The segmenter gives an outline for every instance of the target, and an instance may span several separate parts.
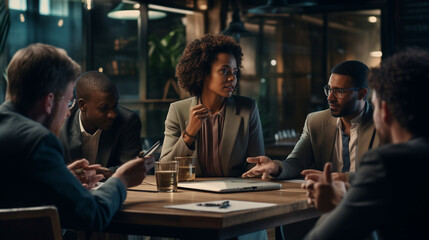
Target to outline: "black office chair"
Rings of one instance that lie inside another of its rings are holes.
[[[0,209],[0,239],[11,239],[54,240],[62,240],[62,235],[59,217],[56,206],[42,206],[40,207],[14,208],[4,209]]]

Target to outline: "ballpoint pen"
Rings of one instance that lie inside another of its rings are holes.
[[[215,207],[224,208],[228,208],[230,206],[229,201],[225,201],[221,203],[198,203],[197,206]]]

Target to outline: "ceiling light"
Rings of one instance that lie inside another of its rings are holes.
[[[371,53],[370,51],[370,56],[373,57],[382,57],[382,51],[372,51]]]
[[[368,18],[368,22],[372,23],[376,23],[377,21],[377,17],[375,16],[369,16]]]
[[[174,8],[170,7],[160,6],[161,5],[148,4],[149,9],[153,9],[158,10],[169,12],[178,13],[188,15],[194,15],[195,13],[194,11],[183,9]]]
[[[255,14],[261,14],[272,13],[270,14],[280,13],[280,8],[284,7],[288,7],[288,4],[286,0],[268,0],[267,4],[262,6],[256,7],[248,10],[248,13]]]
[[[129,1],[122,1],[122,2],[118,4],[118,6],[107,14],[108,17],[113,19],[126,20],[137,20],[139,17],[140,13],[139,8],[140,8],[140,4]],[[167,14],[163,12],[150,10],[149,9],[148,14],[149,20],[154,20],[166,17]]]
[[[265,5],[249,9],[247,12],[250,14],[261,15],[276,15],[292,13],[301,12],[308,8],[309,9],[319,3],[315,0],[301,0],[299,3],[295,4],[290,4],[285,0],[268,0],[266,4]]]

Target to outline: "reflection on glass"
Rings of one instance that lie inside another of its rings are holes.
[[[380,10],[366,10],[364,11],[334,12],[315,14],[291,14],[282,18],[248,19],[246,23],[246,28],[250,29],[258,35],[257,39],[244,39],[240,43],[244,50],[244,67],[243,76],[240,82],[240,94],[258,99],[258,104],[265,140],[274,140],[274,134],[283,129],[291,129],[301,133],[307,113],[327,109],[326,97],[322,89],[329,77],[330,69],[337,64],[346,60],[359,60],[370,66],[379,64],[382,54],[380,36]],[[258,34],[259,28],[252,28],[252,24],[262,27],[262,33]],[[328,39],[325,46],[323,39]],[[325,32],[325,23],[327,31]]]
[[[329,69],[340,62],[347,60],[358,60],[370,66],[378,65],[381,60],[380,27],[380,21],[378,21],[380,14],[380,10],[366,10],[362,11],[354,11],[328,14],[328,66]]]

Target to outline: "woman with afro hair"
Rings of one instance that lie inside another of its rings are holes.
[[[192,97],[172,103],[165,122],[165,134],[160,161],[171,161],[177,156],[195,156],[198,160],[196,164],[196,175],[202,177],[238,177],[254,165],[246,162],[247,157],[265,155],[262,130],[257,106],[255,100],[242,96],[232,95],[240,78],[243,56],[241,47],[230,36],[219,35],[207,35],[188,44],[176,68],[176,75],[180,86],[190,93]]]

